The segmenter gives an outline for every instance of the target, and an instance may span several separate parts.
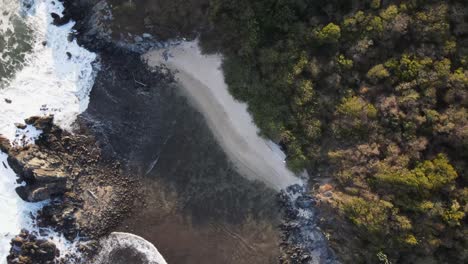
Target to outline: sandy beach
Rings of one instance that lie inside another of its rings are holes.
[[[218,141],[228,156],[235,165],[240,174],[252,180],[257,180],[263,182],[273,189],[280,190],[292,184],[299,183],[300,179],[285,167],[284,154],[279,152],[279,149],[274,147],[272,143],[258,136],[258,130],[247,110],[246,104],[238,102],[230,95],[221,70],[222,57],[215,55],[202,55],[196,41],[192,42],[184,42],[177,46],[162,50],[155,50],[143,55],[149,66],[154,67],[163,65],[176,74],[175,78],[182,87],[184,92],[197,109],[202,113]]]

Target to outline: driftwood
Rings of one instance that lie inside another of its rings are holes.
[[[141,85],[145,87],[147,87],[147,85],[141,82],[136,80],[134,74],[132,73],[133,78],[135,83]]]
[[[163,150],[165,145],[166,145],[170,138],[171,138],[172,134],[169,134],[171,135],[167,136],[163,144],[162,145],[161,149],[156,158],[150,165],[147,170],[145,174],[146,175],[148,175],[154,168],[157,164],[160,158],[160,156]]]
[[[92,191],[88,190],[87,191],[97,202],[98,200],[98,198]]]

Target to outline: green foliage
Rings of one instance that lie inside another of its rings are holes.
[[[407,235],[404,239],[404,242],[409,245],[412,246],[417,245],[418,243],[418,242],[415,236],[411,234]]]
[[[456,41],[452,40],[448,40],[444,43],[443,50],[446,55],[450,55],[455,53],[456,51],[457,45]]]
[[[367,78],[373,82],[374,83],[376,83],[383,79],[387,78],[391,75],[390,74],[383,64],[378,64],[370,69],[367,74]]]
[[[295,99],[296,104],[300,106],[305,104],[309,102],[313,99],[314,93],[312,82],[311,80],[301,80],[299,83],[297,91],[297,95]]]
[[[342,199],[329,205],[341,204],[341,212],[358,231],[352,233],[346,224],[340,223],[332,228],[335,236],[354,237],[360,242],[342,249],[356,258],[355,263],[377,263],[381,257],[393,263],[417,262],[439,262],[464,263],[468,254],[461,254],[468,241],[462,234],[466,234],[466,226],[468,153],[468,56],[466,26],[468,1],[429,1],[421,0],[399,1],[338,1],[270,0],[252,1],[211,0],[211,23],[205,27],[210,30],[211,42],[207,44],[206,37],[201,36],[202,44],[224,53],[225,61],[223,67],[230,90],[236,98],[247,102],[254,119],[262,134],[285,146],[288,167],[297,172],[307,169],[311,175],[331,175],[338,185],[336,195]],[[364,251],[362,245],[369,245]]]
[[[387,186],[393,187],[397,192],[410,193],[418,193],[423,198],[430,196],[433,191],[436,191],[449,184],[453,184],[454,180],[459,176],[445,155],[439,154],[434,160],[427,160],[418,164],[413,170],[389,168],[385,166],[381,168],[378,174],[375,174],[379,184],[384,188]]]
[[[345,70],[350,70],[353,66],[353,61],[351,59],[347,59],[343,54],[340,54],[336,59],[339,65]]]
[[[350,96],[352,97],[347,97],[343,99],[341,104],[337,108],[337,113],[342,116],[353,118],[360,118],[364,116],[369,119],[375,118],[377,115],[377,110],[373,105],[366,102],[362,98],[355,96]]]
[[[424,41],[443,42],[447,39],[450,34],[449,30],[450,28],[449,22],[447,18],[448,8],[447,4],[441,2],[440,4],[429,9],[425,11],[417,12],[415,15],[415,29],[419,37]]]
[[[385,20],[388,21],[395,19],[395,18],[398,14],[398,7],[395,5],[390,5],[385,9],[380,12],[380,17]]]
[[[304,168],[306,161],[307,163],[307,159],[305,156],[302,151],[299,143],[295,141],[293,141],[290,145],[289,143],[288,151],[289,155],[288,160],[288,167],[295,172],[299,172]]]
[[[404,81],[410,81],[416,79],[422,72],[425,67],[432,64],[432,60],[429,58],[417,58],[414,56],[412,56],[404,53],[400,60],[397,72],[398,72],[400,78]]]
[[[368,131],[372,121],[377,117],[377,109],[371,104],[367,102],[361,98],[356,96],[349,97],[345,97],[342,101],[340,105],[338,105],[335,114],[338,118],[333,124],[332,128],[335,136],[339,139],[350,138],[356,139],[360,139],[364,138],[368,135]]]
[[[458,226],[462,223],[460,222],[465,216],[465,212],[463,212],[461,207],[458,201],[454,200],[449,208],[442,213],[442,216],[443,220],[451,226]]]
[[[329,24],[319,30],[315,31],[315,38],[322,44],[334,44],[338,42],[341,36],[341,30],[339,26],[333,23],[329,23]]]
[[[343,205],[343,209],[348,218],[358,227],[366,230],[371,233],[384,233],[387,228],[388,220],[389,216],[391,213],[392,204],[381,200],[371,201],[358,197],[353,197],[350,199],[345,201]]]
[[[382,19],[379,17],[377,16],[375,16],[370,19],[366,28],[367,31],[372,32],[380,33],[383,32],[384,29]]]
[[[381,0],[371,0],[371,4],[370,5],[372,9],[379,9],[381,6]]]

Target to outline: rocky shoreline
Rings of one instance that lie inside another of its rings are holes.
[[[316,198],[308,194],[306,186],[302,185],[293,185],[281,191],[278,197],[279,202],[284,209],[283,216],[283,222],[280,227],[282,232],[282,242],[281,247],[283,254],[280,263],[312,264],[319,263],[329,264],[336,263],[340,263],[337,257],[333,251],[328,245],[328,241],[320,227],[318,226],[319,220],[318,212],[315,208],[317,203]]]
[[[35,223],[42,232],[41,237],[47,236],[47,230],[52,229],[71,241],[79,237],[79,250],[89,255],[94,254],[95,248],[91,245],[96,244],[96,240],[105,235],[131,211],[133,202],[137,196],[136,190],[138,182],[133,178],[124,174],[118,161],[105,159],[93,136],[89,132],[86,126],[79,124],[74,134],[67,132],[54,125],[52,116],[28,118],[25,123],[43,132],[33,145],[13,146],[5,139],[0,140],[1,144],[0,148],[8,154],[8,162],[10,166],[19,177],[18,183],[25,183],[16,189],[19,196],[23,199],[30,202],[51,201],[42,208],[35,217]],[[25,231],[12,240],[12,247],[8,263],[53,263],[51,257],[44,258],[31,252],[27,247],[37,247],[41,248],[44,243],[48,248],[52,248],[53,241],[34,238],[38,235]],[[71,259],[79,256],[65,256]]]

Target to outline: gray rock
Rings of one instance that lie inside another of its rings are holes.
[[[138,43],[143,41],[143,38],[139,36],[136,36],[134,39],[134,41]]]

